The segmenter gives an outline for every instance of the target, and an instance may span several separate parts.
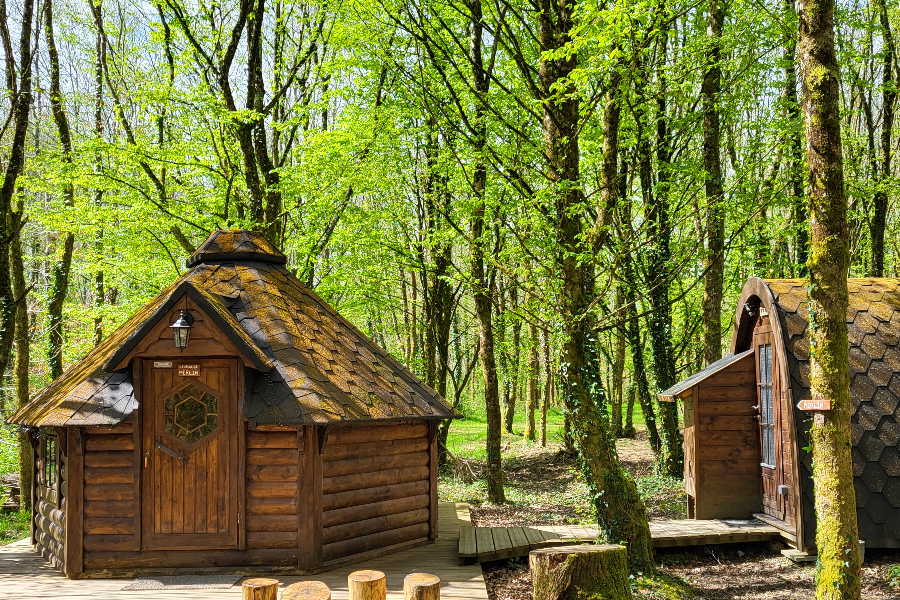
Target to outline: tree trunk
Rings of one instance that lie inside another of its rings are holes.
[[[95,45],[96,50],[94,70],[94,134],[97,142],[102,141],[103,131],[103,66],[105,59],[105,52],[104,37],[97,31]],[[105,285],[103,268],[99,268],[94,276],[94,303],[95,307],[94,328],[94,345],[99,344],[103,337],[103,318],[102,307],[105,303]],[[95,249],[98,263],[103,264],[103,230],[101,225],[95,241]],[[94,173],[99,181],[102,171],[102,155],[99,149],[94,154]],[[99,186],[94,193],[94,203],[98,210],[102,207],[103,191]],[[95,0],[95,9],[102,19],[102,0]],[[174,75],[174,64],[170,62],[170,82]]]
[[[487,130],[483,102],[488,90],[488,81],[483,67],[482,46],[483,25],[481,0],[470,0],[470,58],[472,66],[473,86],[479,98],[475,106],[476,136],[474,142],[476,154],[476,164],[473,171],[472,189],[477,199],[471,218],[471,263],[472,283],[480,340],[480,353],[484,378],[487,425],[486,455],[487,469],[488,497],[491,502],[500,504],[505,501],[501,451],[502,423],[492,325],[492,315],[493,275],[487,275],[485,262],[486,254],[485,214],[486,210],[484,196],[487,180],[487,169],[482,155],[487,142]]]
[[[5,173],[0,192],[0,256],[8,258],[0,261],[0,373],[6,372],[15,335],[15,326],[18,306],[12,288],[9,255],[14,232],[9,229],[10,221],[7,217],[11,211],[17,180],[24,168],[26,139],[32,102],[32,37],[35,18],[35,0],[22,0],[21,8],[19,61],[19,83],[15,86],[14,57],[7,55],[7,92],[12,100],[11,115],[13,126],[6,162]],[[9,19],[4,2],[0,22],[4,40],[9,39]]]
[[[506,421],[508,426],[507,431],[512,432],[515,415],[515,409],[520,397],[521,389],[519,377],[519,369],[521,357],[521,335],[522,323],[521,319],[515,316],[512,323],[513,337],[513,350],[512,363],[510,367],[510,374],[512,394],[507,410]],[[518,308],[518,291],[514,281],[514,284],[510,291],[511,303],[514,310]]]
[[[882,110],[883,120],[881,132],[881,162],[877,184],[873,200],[873,214],[870,224],[871,250],[871,277],[884,277],[884,252],[885,233],[889,203],[887,187],[891,177],[892,128],[896,95],[892,74],[895,53],[895,49],[885,0],[876,0],[883,40],[882,95]]]
[[[11,242],[9,260],[11,269],[13,294],[17,301],[15,328],[15,353],[14,368],[16,391],[16,406],[20,408],[26,405],[30,399],[30,320],[28,310],[27,292],[21,238],[21,234],[17,233]],[[20,505],[22,510],[31,510],[31,491],[33,468],[33,450],[27,431],[20,427],[18,434]],[[23,201],[19,199],[17,212],[11,214],[11,231],[18,231],[24,214]]]
[[[789,163],[788,168],[794,225],[796,229],[795,246],[795,263],[800,276],[804,276],[807,272],[806,264],[809,253],[808,217],[803,180],[803,158],[802,154],[803,138],[803,126],[797,94],[796,51],[796,16],[795,0],[783,0],[784,11],[787,17],[785,21],[794,26],[789,26],[785,36],[784,54],[785,74],[784,100],[790,128],[789,147]]]
[[[811,241],[808,282],[811,344],[811,393],[814,400],[831,401],[831,410],[815,413],[810,433],[812,446],[816,513],[817,517],[816,542],[818,557],[816,596],[817,600],[860,599],[860,562],[855,495],[847,492],[855,486],[851,455],[851,403],[849,377],[849,346],[846,319],[848,301],[847,276],[850,261],[846,197],[844,187],[840,116],[839,70],[834,43],[834,0],[815,2],[799,0],[800,22],[799,58],[806,128]]]
[[[47,309],[48,329],[48,343],[47,356],[50,378],[55,379],[63,373],[63,308],[67,296],[74,243],[74,236],[70,231],[62,234],[61,255],[52,270],[52,280]],[[45,0],[44,9],[46,39],[49,58],[51,83],[50,94],[50,103],[62,150],[63,164],[72,165],[72,147],[70,129],[66,112],[61,99],[59,58],[55,43],[53,23],[52,0]],[[65,207],[74,207],[74,189],[71,181],[66,181],[63,185],[62,193]]]
[[[529,555],[529,563],[533,585],[533,600],[581,600],[587,598],[598,600],[623,600],[633,598],[631,590],[625,546],[616,545],[576,545],[574,546],[560,546],[532,551]]]
[[[633,424],[633,416],[635,400],[635,387],[633,383],[627,387],[627,403],[624,429],[622,435],[626,438],[634,438],[636,435],[636,430]]]
[[[652,311],[649,317],[649,330],[657,388],[664,391],[675,383],[675,367],[671,336],[672,332],[671,304],[669,299],[671,250],[670,245],[671,230],[668,201],[671,142],[668,130],[666,67],[668,31],[662,31],[659,36],[659,90],[656,95],[657,108],[656,121],[656,149],[658,174],[655,200],[650,202],[647,209],[648,237],[655,242],[650,251],[648,274],[651,288],[649,296]],[[677,403],[660,403],[662,449],[658,461],[659,470],[666,475],[679,478],[683,477],[683,441],[678,422]],[[660,19],[665,19],[665,7],[663,2]]]
[[[650,394],[649,384],[645,365],[637,307],[636,279],[631,252],[627,245],[634,235],[629,235],[629,240],[625,241],[621,259],[625,297],[626,315],[625,331],[632,360],[633,374],[632,392],[636,393],[641,407],[648,434],[648,440],[654,453],[660,453],[661,443],[657,425],[654,404]],[[632,216],[630,203],[623,203],[621,207],[621,222],[625,230],[629,232]],[[650,177],[645,164],[641,169],[643,177]],[[645,197],[649,196],[649,190],[646,190]]]
[[[536,441],[536,412],[539,399],[539,381],[540,375],[538,357],[538,337],[536,324],[532,321],[529,325],[530,343],[528,365],[528,395],[526,425],[524,436],[528,441]]]
[[[623,430],[623,384],[625,361],[626,338],[627,309],[625,305],[625,292],[622,285],[618,285],[616,293],[616,306],[615,310],[617,325],[612,331],[614,338],[615,352],[612,372],[613,378],[613,397],[611,433],[615,437],[621,437]]]
[[[648,572],[654,568],[650,534],[645,508],[634,482],[622,468],[616,456],[615,443],[608,430],[607,399],[603,388],[595,334],[596,324],[593,308],[595,298],[594,279],[594,261],[581,258],[587,252],[597,254],[601,245],[598,241],[608,226],[612,212],[603,201],[596,223],[586,230],[581,216],[584,199],[580,188],[579,145],[580,117],[578,96],[569,77],[577,67],[577,55],[570,53],[550,59],[547,55],[561,50],[570,39],[575,26],[573,2],[542,0],[539,13],[540,79],[544,155],[554,203],[552,207],[558,246],[556,259],[562,282],[560,310],[565,336],[559,363],[566,365],[560,376],[560,392],[580,456],[581,469],[596,511],[601,532],[605,539],[625,542],[628,547],[628,563],[631,570]],[[612,87],[607,108],[617,112],[620,100],[616,89]],[[607,199],[615,186],[603,185]],[[604,148],[616,141],[604,138]]]
[[[704,266],[703,322],[705,361],[708,366],[722,357],[721,309],[724,281],[724,259],[725,211],[720,149],[721,135],[718,103],[721,90],[721,44],[724,15],[717,0],[709,0],[707,22],[708,49],[706,69],[703,76],[701,91],[703,98],[703,154],[705,174],[707,245]]]
[[[548,406],[551,399],[552,375],[550,352],[550,339],[548,331],[545,328],[542,332],[543,336],[543,351],[545,379],[543,400],[541,406],[541,431],[540,442],[542,447],[546,447],[547,443],[547,428]]]

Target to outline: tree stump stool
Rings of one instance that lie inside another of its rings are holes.
[[[245,580],[242,584],[242,590],[243,600],[277,600],[278,580],[266,578],[253,578]]]
[[[630,588],[625,546],[615,545],[572,545],[570,546],[558,546],[529,552],[529,562],[533,586],[533,600],[575,600],[579,598],[590,598],[594,600],[620,600],[633,598]]]
[[[351,573],[348,577],[349,600],[386,600],[386,580],[383,572],[372,570],[362,570]]]
[[[289,585],[282,593],[281,600],[331,600],[331,591],[327,585],[319,581],[303,581]]]
[[[404,600],[440,600],[440,579],[436,576],[425,573],[414,573],[405,577],[404,582]]]

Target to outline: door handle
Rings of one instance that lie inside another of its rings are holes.
[[[168,448],[159,442],[155,442],[155,447],[162,451],[179,460],[185,463],[188,457]]]

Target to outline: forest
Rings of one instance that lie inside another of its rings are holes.
[[[214,229],[262,230],[288,257],[288,266],[301,280],[441,394],[465,418],[481,418],[486,501],[504,504],[504,432],[577,450],[596,519],[643,509],[636,486],[615,460],[615,438],[645,432],[659,475],[679,479],[684,471],[679,404],[658,402],[656,394],[722,357],[729,349],[736,301],[748,278],[808,278],[810,181],[801,84],[799,9],[793,0],[605,0],[597,3],[535,0],[264,0],[207,1],[0,0],[5,80],[0,148],[4,173],[0,199],[0,331],[3,416],[9,415],[185,271],[185,260]],[[897,277],[900,258],[894,167],[897,58],[894,37],[900,9],[884,0],[836,4],[834,31],[850,277]],[[2,442],[3,472],[17,470],[17,431],[6,425]],[[641,517],[607,530],[640,544]],[[620,491],[618,503],[598,499],[610,484]],[[453,432],[449,420],[439,430],[444,445]]]

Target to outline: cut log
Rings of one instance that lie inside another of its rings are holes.
[[[570,545],[530,551],[529,560],[533,586],[533,600],[575,600],[579,598],[592,598],[598,600],[620,600],[633,598],[629,582],[625,547],[617,545]]]
[[[331,592],[329,588],[325,583],[318,581],[303,581],[289,585],[282,593],[281,600],[331,600]]]
[[[414,573],[405,577],[404,582],[404,600],[440,600],[440,579],[436,576],[425,573]]]
[[[349,600],[386,600],[386,580],[383,572],[372,570],[360,570],[352,573],[348,576]]]
[[[242,586],[243,600],[277,600],[278,581],[274,579],[262,578],[253,578],[243,581]]]

